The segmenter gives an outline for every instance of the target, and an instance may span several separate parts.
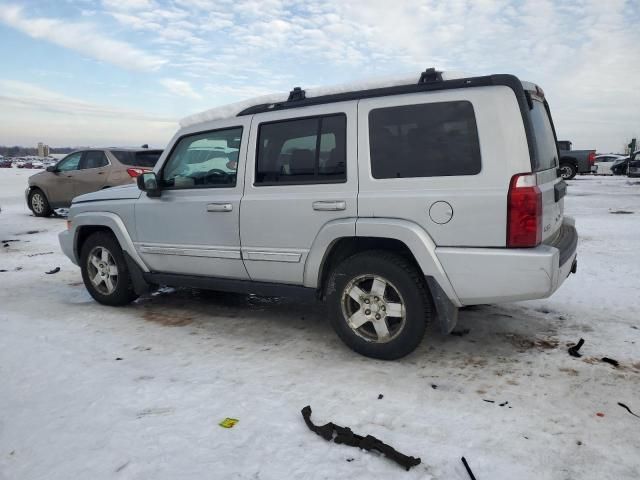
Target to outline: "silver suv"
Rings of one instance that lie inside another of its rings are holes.
[[[138,186],[115,187],[75,198],[69,214],[69,229],[59,235],[62,249],[81,269],[85,286],[98,303],[124,305],[156,284],[273,295],[308,293],[329,303],[331,323],[342,340],[359,354],[393,360],[412,352],[422,340],[427,322],[434,319],[444,333],[453,330],[461,306],[542,298],[552,295],[576,267],[577,234],[572,219],[563,216],[565,184],[558,176],[558,154],[555,131],[542,89],[508,74],[455,79],[429,68],[419,79],[362,90],[294,90],[287,96],[211,110],[186,119],[153,170],[138,177]]]

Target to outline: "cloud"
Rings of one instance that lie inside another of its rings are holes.
[[[69,21],[50,18],[28,17],[24,15],[21,7],[13,5],[0,5],[0,21],[11,27],[21,31],[34,38],[42,39],[63,47],[82,53],[98,60],[130,70],[156,70],[167,61],[155,55],[149,54],[125,42],[107,37],[99,33],[98,27],[94,24]]]
[[[160,80],[159,79],[159,83],[167,89],[171,93],[177,96],[190,98],[196,100],[202,99],[202,96],[195,91],[192,87],[189,82],[181,80],[169,78],[165,78]]]

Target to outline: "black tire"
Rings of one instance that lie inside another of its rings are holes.
[[[425,280],[416,265],[405,257],[386,251],[367,251],[351,256],[338,265],[330,275],[327,286],[327,299],[329,306],[331,324],[338,335],[345,344],[358,353],[368,357],[387,360],[397,359],[405,356],[415,350],[424,337],[426,326],[432,315],[432,305]],[[366,283],[369,277],[378,277],[387,282],[382,301],[391,311],[392,303],[400,303],[404,305],[404,319],[395,318],[390,314],[383,319],[389,331],[390,339],[381,342],[373,320],[367,322],[357,329],[353,329],[346,320],[352,311],[346,312],[350,305],[355,307],[356,312],[369,313],[366,318],[370,318],[373,307],[379,313],[383,308],[379,305],[373,305],[373,300],[380,297],[371,297],[373,288],[373,278],[370,279],[372,288],[366,293]],[[351,290],[351,285],[363,285],[362,291],[367,295],[362,302],[353,300],[347,293],[347,289]],[[367,300],[371,302],[368,306],[364,304]],[[395,302],[390,296],[396,296]],[[398,328],[394,334],[393,328]]]
[[[137,298],[122,250],[115,236],[108,232],[97,232],[90,235],[83,244],[81,251],[80,264],[83,281],[87,290],[94,299],[101,304],[113,306],[120,306],[128,304]],[[102,251],[99,249],[106,249],[112,259],[105,261],[105,269],[109,270],[109,263],[117,268],[115,278],[110,281],[109,286],[105,280],[97,286],[92,282],[91,277],[96,278],[98,268],[90,262],[90,256]]]
[[[561,176],[564,180],[570,180],[574,178],[576,176],[577,172],[576,166],[570,163],[564,162],[565,163],[561,163],[559,168]]]
[[[29,194],[28,200],[29,202],[28,206],[35,216],[40,217],[49,217],[53,212],[50,206],[47,198],[43,191],[38,188],[34,188]]]

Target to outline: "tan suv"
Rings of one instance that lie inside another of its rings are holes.
[[[44,171],[28,178],[28,187],[25,193],[28,206],[36,216],[45,217],[51,215],[54,208],[65,208],[69,207],[74,197],[106,188],[135,182],[135,178],[143,172],[152,170],[163,150],[135,149],[92,149],[74,152],[64,158],[54,166],[49,167]]]

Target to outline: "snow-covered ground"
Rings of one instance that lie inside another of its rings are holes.
[[[462,311],[458,331],[469,329],[468,335],[443,337],[432,327],[419,351],[400,361],[384,362],[361,357],[344,347],[330,328],[323,305],[227,294],[168,289],[123,309],[97,305],[84,290],[79,270],[59,252],[56,234],[66,226],[63,218],[35,219],[25,206],[23,192],[29,171],[0,170],[0,240],[16,240],[0,250],[0,290],[0,479],[233,479],[348,478],[469,479],[459,458],[465,456],[478,479],[640,479],[640,421],[617,404],[622,401],[640,416],[640,260],[640,182],[621,178],[579,177],[570,183],[565,210],[576,218],[580,234],[579,269],[551,299],[498,306],[484,306]],[[372,453],[326,442],[307,429],[299,411],[309,403],[315,423],[336,422],[362,434],[373,434],[405,454],[422,457],[422,463],[409,472]],[[567,355],[567,343],[585,338],[581,360]],[[240,421],[230,430],[217,426],[227,416]],[[604,355],[620,361],[618,369],[599,360]],[[59,265],[59,274],[44,274]]]

